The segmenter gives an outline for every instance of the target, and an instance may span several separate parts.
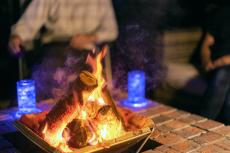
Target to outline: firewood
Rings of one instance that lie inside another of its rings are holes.
[[[108,90],[104,90],[103,95],[102,95],[105,100],[108,104],[109,105],[110,105],[114,113],[118,120],[122,122],[123,127],[125,127],[125,122],[117,108],[116,103],[115,105],[114,101],[111,96]]]
[[[80,91],[82,90],[87,91],[91,91],[96,88],[98,84],[97,85],[97,80],[93,74],[87,71],[82,71],[77,79],[76,83],[74,88],[75,88],[76,91]]]
[[[77,119],[74,119],[67,127],[69,130],[70,138],[68,142],[68,144],[72,147],[79,148],[87,145],[88,141],[91,137],[92,135],[87,125],[86,121],[81,120]]]
[[[98,111],[98,114],[105,115],[106,115],[109,110],[110,110],[111,106],[107,105],[102,106]]]
[[[83,91],[85,91],[89,92],[96,88],[98,86],[97,81],[97,80],[93,74],[87,71],[82,71],[76,81],[74,87],[74,89],[73,89],[78,96],[80,104],[83,105],[84,101],[83,96]]]
[[[57,103],[50,111],[46,116],[46,117],[40,127],[41,135],[45,137],[47,132],[49,136],[56,137],[58,133],[58,132],[63,131],[67,124],[71,122],[76,116],[80,111],[81,107],[80,104],[83,105],[83,92],[86,91],[90,91],[94,89],[97,85],[97,81],[96,79],[90,72],[86,71],[82,71],[79,76],[76,80],[74,85],[72,89],[72,93],[70,93],[65,97],[59,101]],[[44,134],[43,128],[44,129],[45,128],[45,125],[47,129],[46,130]],[[49,142],[49,138],[46,138]]]

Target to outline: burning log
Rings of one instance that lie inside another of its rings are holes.
[[[39,129],[40,125],[43,121],[45,117],[48,112],[49,111],[44,111],[39,113],[33,114],[28,114],[24,115],[20,118],[20,122],[31,128],[31,129],[37,133],[39,133]]]
[[[93,74],[87,71],[82,71],[76,81],[73,88],[75,88],[72,90],[76,92],[79,99],[80,104],[83,105],[84,100],[83,97],[83,93],[81,92],[86,91],[88,91],[89,92],[96,88],[98,84],[97,85],[97,80]]]
[[[69,134],[69,138],[68,143],[71,147],[78,148],[80,148],[87,145],[87,144],[91,142],[89,141],[95,139],[94,141],[98,141],[95,136],[97,132],[96,124],[102,120],[106,121],[107,116],[106,116],[111,107],[108,105],[104,105],[106,106],[103,106],[99,109],[95,118],[91,118],[93,119],[88,118],[88,120],[75,118],[72,122],[68,124],[67,128],[64,130],[67,130]]]
[[[135,130],[146,127],[153,127],[154,125],[153,121],[149,118],[142,116],[136,113],[131,111],[131,110],[124,108],[118,108],[118,110],[120,113],[123,119],[125,126],[126,130]]]
[[[101,107],[98,112],[98,115],[102,114],[100,115],[106,115],[109,110],[110,110],[111,106],[107,105],[106,105],[102,107]]]
[[[69,136],[70,137],[68,141],[69,146],[76,148],[80,148],[87,145],[89,141],[93,136],[93,134],[90,128],[90,126],[87,121],[82,120],[78,119],[74,119],[70,124],[68,124],[67,128],[64,130],[68,130]]]
[[[119,121],[121,121],[124,128],[126,128],[124,119],[121,115],[117,108],[117,107],[112,98],[108,90],[105,90],[103,96],[103,97],[108,103],[111,107],[113,111],[115,114],[115,115]]]
[[[77,91],[81,90],[81,91],[85,90],[83,91],[91,91],[97,87],[97,80],[93,74],[87,71],[82,71],[79,76],[76,82],[75,89]]]
[[[89,92],[93,90],[97,85],[97,81],[95,77],[89,72],[83,70],[80,74],[71,90],[72,92],[67,96],[58,102],[57,103],[50,111],[46,116],[46,117],[41,125],[41,132],[44,139],[53,145],[56,146],[62,141],[62,134],[67,125],[78,115],[81,109],[81,105],[83,105],[83,91]]]

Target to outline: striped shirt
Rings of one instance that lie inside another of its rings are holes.
[[[46,43],[58,41],[65,41],[69,40],[73,36],[79,34],[95,34],[98,39],[98,43],[116,40],[118,33],[116,20],[114,14],[113,7],[110,0],[33,0],[24,13],[20,19],[12,28],[12,35],[16,35],[20,36],[23,42],[29,42],[33,40],[39,32],[42,26],[46,27],[46,31],[41,37],[42,42]]]

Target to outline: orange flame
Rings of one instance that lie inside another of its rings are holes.
[[[66,143],[66,141],[62,135],[62,132],[64,131],[59,131],[55,136],[51,133],[48,132],[47,128],[47,124],[45,124],[45,126],[43,130],[42,129],[42,133],[44,136],[44,140],[47,142],[52,146],[58,148],[64,152],[70,152],[72,151]]]
[[[80,107],[76,112],[78,113],[71,114],[76,116],[76,118],[80,120],[85,121],[89,124],[89,129],[92,135],[88,141],[87,143],[90,145],[95,145],[104,141],[105,140],[110,140],[115,138],[123,134],[124,134],[124,129],[123,129],[121,121],[120,121],[116,118],[114,113],[112,112],[106,114],[106,117],[101,118],[97,119],[96,115],[92,115],[92,114],[96,114],[97,110],[94,109],[99,108],[106,104],[105,98],[104,100],[102,94],[103,87],[105,86],[105,80],[103,77],[102,73],[103,67],[101,63],[101,61],[104,56],[106,52],[107,48],[105,47],[95,58],[89,55],[88,55],[86,63],[88,63],[93,69],[93,75],[97,78],[98,84],[98,85],[90,94],[88,93],[84,93],[83,91],[83,100],[85,105]],[[55,133],[50,133],[47,129],[47,124],[45,124],[44,128],[42,131],[43,137],[44,135],[44,140],[50,144],[50,145],[59,149],[64,152],[71,152],[72,150],[68,145],[68,139],[70,138],[66,138],[63,133],[64,133],[64,129],[66,128],[67,123],[58,126],[61,126],[60,130]],[[88,108],[89,105],[93,105],[92,106]],[[68,122],[70,121],[65,121]]]
[[[115,138],[123,134],[124,130],[122,127],[122,125],[121,121],[118,121],[117,118],[116,118],[112,116],[107,116],[106,120],[102,121],[97,126],[97,134],[101,142],[104,140],[110,140]],[[104,47],[102,51],[97,55],[96,60],[96,67],[92,67],[94,68],[93,71],[94,76],[97,78],[98,82],[98,87],[95,89],[94,90],[91,95],[90,95],[88,100],[96,101],[94,100],[96,100],[99,105],[104,105],[106,104],[102,96],[102,90],[104,86],[105,82],[105,80],[102,75],[103,65],[102,67],[101,60],[106,53],[108,48],[106,47]],[[92,61],[91,63],[93,63]],[[94,62],[95,64],[95,61]]]

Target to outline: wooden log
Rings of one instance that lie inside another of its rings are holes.
[[[79,76],[76,80],[73,87],[72,88],[71,92],[66,97],[59,101],[57,103],[50,111],[46,116],[40,128],[41,134],[44,138],[48,142],[52,143],[52,139],[51,141],[50,138],[54,139],[58,137],[58,135],[62,134],[62,133],[67,125],[69,123],[79,114],[81,109],[81,105],[79,104],[83,104],[83,97],[82,95],[84,91],[90,91],[94,89],[97,85],[97,81],[96,79],[90,72],[86,71],[82,71]],[[52,145],[58,145],[57,143],[58,141]]]
[[[106,101],[108,105],[110,105],[112,109],[118,120],[122,122],[123,127],[125,128],[125,122],[117,108],[117,107],[114,101],[111,96],[109,91],[107,89],[103,91],[103,95],[102,95],[104,100]]]
[[[73,89],[77,94],[78,95],[80,104],[83,105],[84,101],[83,96],[82,98],[83,94],[82,92],[84,91],[88,91],[89,92],[96,88],[98,84],[97,81],[97,80],[93,74],[87,71],[82,71],[77,79],[77,80],[74,85]]]

